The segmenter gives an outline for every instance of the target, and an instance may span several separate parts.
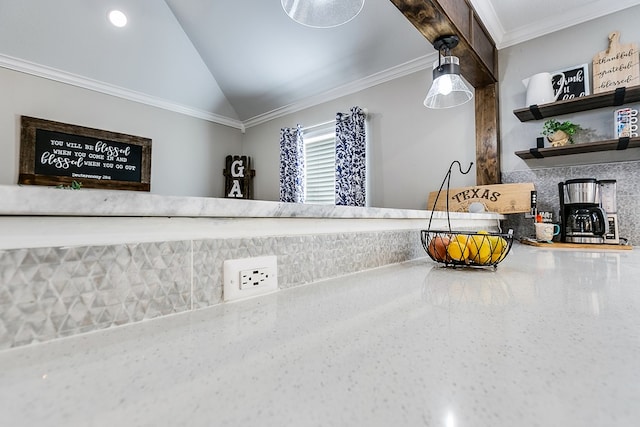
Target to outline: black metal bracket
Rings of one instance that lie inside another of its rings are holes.
[[[620,106],[624,104],[625,102],[626,87],[620,87],[615,89],[614,97],[614,101],[613,105],[616,106]]]
[[[449,51],[457,46],[459,42],[458,36],[454,35],[445,35],[447,36],[442,36],[435,40],[433,44],[434,48],[439,52],[443,49]]]
[[[529,106],[529,110],[530,110],[535,120],[540,120],[544,118],[542,114],[541,114],[537,104],[534,104]]]
[[[544,158],[543,154],[539,152],[538,148],[531,148],[529,151],[532,156],[539,159]]]
[[[617,150],[626,150],[630,141],[630,138],[628,137],[622,137],[618,139],[618,143],[616,149]]]

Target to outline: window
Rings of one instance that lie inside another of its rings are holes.
[[[316,126],[303,129],[306,172],[306,193],[305,202],[319,204],[335,204],[335,125]]]

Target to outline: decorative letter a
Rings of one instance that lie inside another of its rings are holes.
[[[233,179],[233,184],[231,190],[228,195],[228,197],[241,198],[243,198],[242,192],[240,187],[240,183],[238,179],[234,180]]]

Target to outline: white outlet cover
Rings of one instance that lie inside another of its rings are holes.
[[[223,298],[225,302],[249,298],[274,292],[278,290],[277,281],[277,256],[263,256],[258,257],[229,260],[225,260],[223,264]],[[254,269],[262,269],[268,271],[269,277],[265,284],[258,287],[241,289],[240,282],[240,272]]]

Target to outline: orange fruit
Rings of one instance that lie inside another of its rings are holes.
[[[450,260],[447,255],[447,248],[450,243],[450,237],[444,236],[436,235],[430,242],[428,246],[428,252],[434,260],[439,261],[448,261]]]

